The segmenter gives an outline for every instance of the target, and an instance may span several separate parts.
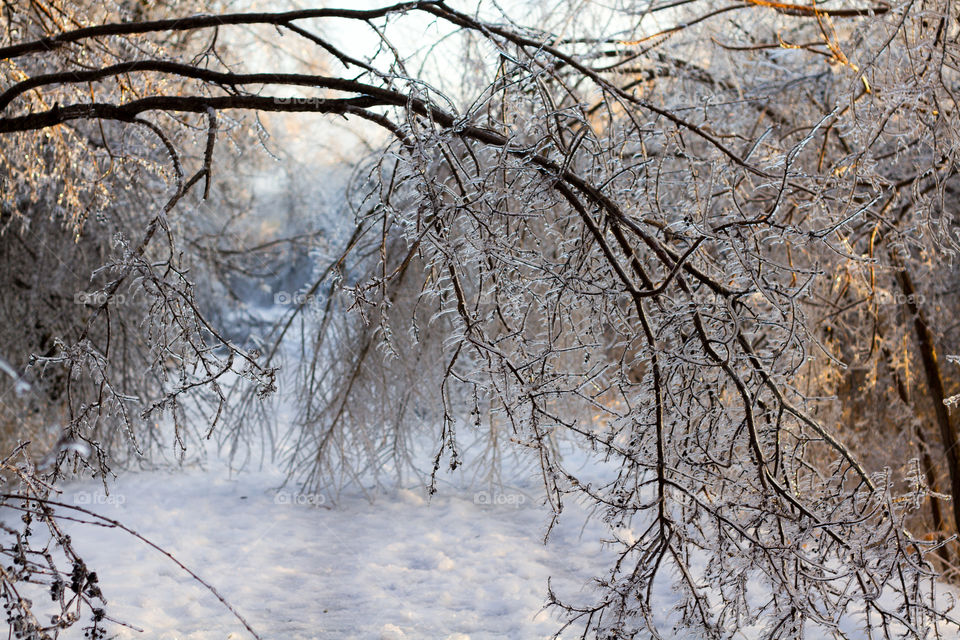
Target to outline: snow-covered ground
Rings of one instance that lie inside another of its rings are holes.
[[[285,490],[281,470],[233,471],[212,454],[204,468],[123,473],[105,495],[102,484],[92,480],[65,484],[57,501],[86,509],[120,522],[169,553],[213,587],[264,640],[386,639],[451,640],[531,640],[551,637],[563,623],[545,608],[548,577],[555,594],[574,605],[596,602],[590,579],[604,574],[616,559],[602,541],[614,533],[572,501],[566,501],[564,512],[544,545],[550,513],[542,504],[530,468],[515,459],[505,466],[500,489],[476,490],[478,479],[452,473],[441,478],[440,491],[429,500],[420,486],[380,492],[372,502],[356,489],[336,497]],[[107,638],[163,640],[236,640],[253,637],[218,598],[165,555],[126,531],[78,522],[64,522],[75,549],[96,573],[108,603],[107,614],[132,626],[110,625]],[[661,631],[674,628],[678,599],[669,573],[655,583],[653,619]],[[868,638],[859,615],[839,620],[840,637],[861,640]],[[766,636],[759,625],[738,629],[737,640],[758,640]],[[60,636],[66,640],[81,640],[83,622]],[[594,464],[579,471],[601,478],[610,471]],[[948,609],[959,595],[945,587],[941,595]],[[698,634],[674,631],[673,640],[694,640]],[[561,638],[578,638],[583,629],[571,628]],[[58,507],[60,514],[95,519]],[[764,588],[758,581],[753,595],[763,598]],[[573,450],[564,457],[569,462],[580,457]],[[38,591],[36,602],[49,600],[47,594]],[[632,532],[618,529],[618,535],[628,539]]]
[[[561,623],[543,608],[548,576],[557,595],[577,597],[596,571],[602,571],[611,561],[599,542],[603,534],[594,520],[583,529],[585,514],[571,504],[545,546],[542,538],[549,515],[529,492],[507,488],[490,493],[449,486],[428,501],[422,489],[402,489],[380,496],[373,504],[359,495],[342,495],[334,507],[325,495],[299,495],[282,489],[280,472],[230,472],[222,465],[200,471],[129,473],[114,484],[108,497],[96,482],[69,484],[60,500],[119,520],[176,557],[219,591],[264,639],[304,640],[334,638],[403,638],[465,640],[549,638]],[[168,558],[124,531],[74,523],[69,528],[75,547],[98,574],[108,605],[108,614],[143,629],[143,633],[117,626],[110,628],[115,637],[167,640],[219,640],[252,637],[217,599]],[[78,625],[67,637],[83,637]]]

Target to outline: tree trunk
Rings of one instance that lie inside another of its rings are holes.
[[[917,419],[915,426],[915,434],[918,440],[918,450],[928,491],[932,494],[939,494],[938,482],[935,465],[930,452],[931,450],[924,429],[922,415],[919,408],[912,402],[908,388],[905,382],[892,366],[893,356],[884,345],[882,351],[895,384],[899,398],[912,412]],[[942,542],[946,536],[947,528],[939,498],[935,495],[929,495],[929,502],[933,524],[938,536],[938,542]],[[938,549],[938,555],[947,563],[951,562],[949,549],[945,546]]]
[[[945,404],[946,394],[943,379],[940,371],[933,334],[926,322],[918,303],[916,291],[907,271],[902,265],[898,265],[897,278],[905,298],[904,304],[913,319],[916,344],[920,355],[928,388],[947,461],[951,487],[952,505],[956,530],[960,533],[960,510],[957,506],[957,502],[960,498],[960,450],[958,446],[960,439],[956,426],[951,421],[948,409]]]

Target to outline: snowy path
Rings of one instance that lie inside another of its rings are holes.
[[[576,597],[593,572],[608,565],[592,523],[581,539],[582,518],[573,507],[546,547],[540,542],[548,516],[527,494],[507,491],[490,499],[502,504],[477,505],[473,491],[446,489],[427,503],[422,491],[402,490],[371,503],[360,497],[342,498],[335,508],[317,508],[304,503],[326,501],[323,497],[297,496],[272,490],[280,484],[279,474],[241,474],[233,478],[223,472],[135,473],[121,478],[108,499],[94,482],[70,484],[60,500],[88,508],[120,521],[167,550],[216,588],[265,640],[417,638],[459,640],[548,638],[560,625],[549,613],[542,612],[548,575],[557,594]],[[162,640],[206,640],[251,637],[218,600],[164,556],[123,531],[74,524],[69,528],[77,549],[98,573],[109,605],[108,614],[143,628],[144,634],[117,626],[110,630],[119,638],[146,638]],[[78,627],[68,638],[82,637]]]
[[[360,495],[342,496],[334,507],[325,496],[298,495],[276,490],[284,480],[281,472],[230,473],[218,463],[207,471],[127,473],[112,485],[109,497],[95,481],[67,484],[58,501],[82,507],[123,523],[170,553],[214,587],[243,616],[263,640],[532,640],[551,637],[562,623],[543,609],[548,576],[559,597],[577,605],[595,601],[587,583],[613,565],[613,554],[598,541],[612,534],[596,518],[584,524],[586,513],[570,500],[547,545],[541,544],[549,514],[527,490],[506,487],[495,495],[467,490],[468,483],[448,484],[428,503],[422,490],[401,490],[379,496],[373,505]],[[107,614],[143,630],[111,625],[107,637],[119,640],[239,640],[253,637],[218,599],[168,558],[125,531],[71,522],[65,526],[76,549],[97,574],[108,603]],[[667,575],[655,584],[653,617],[662,631],[677,622],[673,581]],[[866,639],[859,616],[842,618],[839,626],[850,640]],[[756,640],[764,636],[758,625],[738,629],[737,640]],[[66,640],[82,640],[82,623],[60,636]],[[672,640],[694,640],[696,633],[673,631]],[[576,638],[583,629],[571,629],[563,638]],[[48,602],[48,594],[36,593],[34,602]],[[943,598],[956,592],[944,588]],[[755,598],[764,590],[758,583]]]

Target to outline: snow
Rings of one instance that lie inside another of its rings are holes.
[[[323,638],[480,640],[490,638],[548,638],[562,624],[544,609],[548,576],[557,594],[576,598],[593,575],[611,562],[602,547],[600,526],[591,521],[584,530],[584,514],[571,504],[545,546],[542,538],[550,515],[525,491],[507,488],[477,493],[463,487],[447,487],[429,500],[421,488],[402,488],[370,502],[359,494],[341,496],[335,506],[328,496],[295,494],[280,488],[284,477],[278,471],[231,473],[223,465],[201,471],[126,473],[105,495],[102,485],[86,482],[69,484],[60,499],[119,521],[166,550],[214,587],[264,639],[310,640]],[[165,556],[124,531],[71,522],[68,528],[76,548],[97,573],[108,604],[108,615],[143,629],[143,633],[119,626],[108,627],[117,639],[201,640],[251,637],[236,618],[208,591]],[[82,638],[79,624],[62,637]]]
[[[629,542],[637,534],[629,526],[610,529],[570,499],[545,545],[543,539],[550,517],[524,464],[514,464],[501,478],[504,484],[476,490],[477,478],[443,477],[439,493],[431,497],[418,485],[383,491],[371,502],[360,490],[336,496],[295,492],[285,487],[282,470],[237,471],[217,461],[200,468],[123,473],[106,494],[101,483],[92,480],[66,484],[58,501],[86,509],[120,522],[174,556],[222,595],[264,640],[387,639],[474,640],[551,638],[563,623],[545,608],[547,580],[561,599],[577,604],[596,602],[590,579],[604,574],[616,559],[602,541],[616,537]],[[165,555],[124,530],[63,521],[75,548],[98,577],[108,602],[107,615],[137,628],[109,624],[107,639],[234,640],[253,637],[219,599]],[[673,576],[666,570],[654,586],[652,619],[661,630],[671,630],[678,621]],[[851,640],[867,638],[860,615],[839,620],[840,630]],[[764,638],[762,625],[746,625],[735,633],[738,640]],[[67,640],[81,640],[84,622],[59,636]],[[751,577],[753,598],[764,598],[765,587]],[[692,640],[701,636],[674,630],[675,640]],[[560,638],[578,638],[583,629],[572,627]],[[942,598],[957,598],[957,592],[945,588]],[[36,603],[48,600],[42,592],[32,596]],[[603,477],[607,470],[583,468]]]

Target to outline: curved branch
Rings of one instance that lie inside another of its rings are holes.
[[[0,48],[0,60],[13,58],[32,53],[41,53],[56,49],[68,44],[91,38],[175,31],[187,31],[233,25],[267,24],[272,25],[284,25],[292,21],[319,18],[342,18],[366,21],[386,16],[393,13],[418,9],[429,4],[434,4],[436,0],[427,0],[423,2],[405,2],[368,10],[357,10],[326,8],[279,12],[241,13],[217,15],[201,15],[183,18],[176,18],[144,22],[116,23],[82,28],[45,38]]]

